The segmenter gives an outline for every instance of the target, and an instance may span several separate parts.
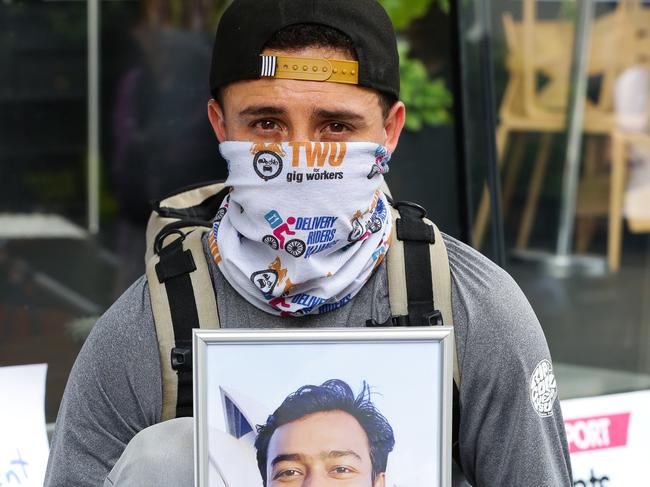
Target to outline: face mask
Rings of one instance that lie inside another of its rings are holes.
[[[216,217],[210,237],[210,246],[213,257],[228,282],[250,303],[269,313],[286,316],[324,313],[342,307],[356,295],[385,256],[391,239],[392,221],[387,201],[381,189],[391,154],[383,147],[373,143],[357,142],[352,143],[298,142],[263,144],[247,142],[225,142],[220,145],[220,151],[228,163],[229,176],[225,184],[231,188]]]

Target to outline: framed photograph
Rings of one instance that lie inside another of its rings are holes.
[[[195,485],[202,487],[296,487],[306,485],[337,485],[375,487],[447,487],[451,485],[451,456],[453,329],[449,327],[408,328],[378,328],[250,330],[232,329],[194,331],[193,356],[194,365]]]

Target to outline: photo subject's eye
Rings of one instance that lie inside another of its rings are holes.
[[[330,474],[334,475],[337,478],[347,478],[349,477],[356,472],[354,469],[348,466],[336,466],[330,470]]]
[[[290,478],[295,478],[303,474],[298,469],[294,469],[290,468],[288,469],[284,469],[277,473],[273,476],[273,480],[285,479]]]

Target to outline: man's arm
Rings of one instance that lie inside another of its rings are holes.
[[[146,279],[142,278],[132,285],[98,321],[84,345],[71,371],[59,411],[46,474],[45,487],[91,487],[102,486],[108,473],[134,435],[143,429],[160,421],[161,395],[160,362]]]
[[[476,487],[517,486],[554,487],[571,486],[571,469],[564,428],[548,347],[539,323],[530,305],[520,289],[508,274],[481,255],[456,241],[448,241],[453,280],[452,296],[461,376],[459,445],[463,470],[469,481]]]

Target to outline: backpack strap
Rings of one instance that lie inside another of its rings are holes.
[[[146,272],[159,347],[162,379],[162,421],[193,414],[192,368],[192,328],[219,328],[218,310],[203,246],[202,237],[211,225],[211,221],[229,190],[221,181],[213,181],[184,188],[151,204],[154,210],[151,215],[147,227]]]
[[[445,324],[453,327],[453,318],[451,298],[451,276],[447,252],[442,236],[437,226],[425,217],[426,211],[418,205],[408,202],[392,203],[391,210],[396,236],[391,243],[387,258],[387,266],[389,290],[389,300],[393,323],[398,326],[424,326]],[[457,356],[454,352],[453,364],[455,385],[460,385],[460,377]]]
[[[408,202],[400,202],[394,203],[391,199],[391,211],[397,238],[393,238],[387,257],[387,266],[389,289],[389,300],[393,324],[399,326],[418,326],[441,325],[453,326],[453,317],[451,295],[451,275],[447,251],[442,235],[436,225],[426,218],[426,211],[418,205]],[[460,410],[459,399],[459,391],[461,379],[454,333],[452,336],[453,366],[452,451],[452,456],[461,470],[459,442]]]
[[[161,360],[163,391],[161,420],[193,415],[192,368],[192,329],[197,328],[215,329],[219,327],[218,309],[209,273],[208,264],[203,250],[202,237],[208,229],[199,227],[191,228],[185,233],[175,224],[167,233],[160,234],[156,245],[158,252],[148,262],[146,271],[148,280]],[[173,240],[169,243],[165,244],[165,240]]]

